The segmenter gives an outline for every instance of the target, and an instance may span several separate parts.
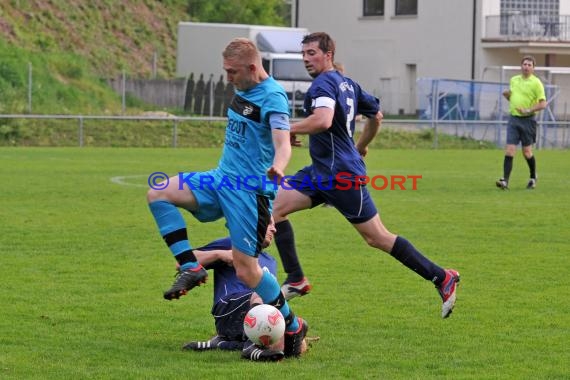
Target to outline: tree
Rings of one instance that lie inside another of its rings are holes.
[[[188,0],[188,13],[192,21],[197,22],[210,22],[259,25],[289,26],[290,22],[289,17],[290,13],[288,1],[282,0],[234,0],[230,1],[224,0]]]

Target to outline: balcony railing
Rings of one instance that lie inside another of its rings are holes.
[[[505,15],[486,16],[484,40],[498,41],[502,42],[507,41],[531,41],[570,42],[570,15],[550,16],[541,16],[534,14],[503,14]]]

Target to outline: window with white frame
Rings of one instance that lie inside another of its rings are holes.
[[[500,0],[501,30],[501,34],[509,34],[557,36],[559,32],[559,22],[560,0]]]
[[[395,14],[396,16],[403,15],[416,15],[418,14],[417,7],[417,0],[395,0]]]
[[[363,0],[363,16],[380,16],[384,15],[384,0]]]

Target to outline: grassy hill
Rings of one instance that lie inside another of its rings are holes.
[[[173,78],[175,74],[177,34],[177,22],[190,20],[187,0],[2,0],[0,10],[0,114],[27,114],[119,115],[122,111],[122,100],[107,84],[106,79],[118,77],[124,71],[130,76],[142,78],[160,77]],[[78,124],[76,120],[61,121],[47,120],[17,120],[0,118],[0,146],[78,146]],[[171,123],[113,122],[85,124],[85,146],[170,146],[172,141]],[[212,128],[208,122],[180,126],[180,145],[185,146],[219,146],[223,140],[223,128]],[[432,136],[396,132],[385,129],[391,147],[430,148]],[[139,114],[149,109],[135,99],[128,98],[126,113]],[[451,146],[481,148],[478,142],[452,139]],[[383,140],[375,144],[386,144]]]
[[[53,0],[47,1],[7,0],[3,2],[0,12],[0,37],[10,45],[37,53],[47,53],[66,52],[85,58],[96,73],[107,77],[117,75],[121,70],[125,69],[134,75],[149,76],[153,73],[153,55],[157,53],[157,75],[165,77],[173,75],[175,68],[175,58],[177,25],[179,21],[188,20],[186,9],[188,1],[182,0],[157,1],[153,0]]]
[[[120,98],[104,83],[106,78],[116,77],[124,71],[131,76],[149,78],[154,75],[167,78],[172,77],[175,71],[177,23],[189,19],[186,11],[187,1],[183,0],[152,1],[148,0],[92,0],[52,0],[48,1],[4,0],[0,9],[0,82],[0,113],[28,113],[30,107],[28,97],[30,68],[32,81],[32,113],[87,113],[92,114],[117,113],[121,106]]]

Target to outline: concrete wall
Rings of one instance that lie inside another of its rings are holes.
[[[182,78],[169,80],[165,79],[138,79],[126,78],[124,91],[142,100],[147,103],[165,107],[178,107],[182,108],[184,105],[186,86],[186,79]],[[123,94],[123,81],[121,77],[108,80],[111,87],[119,94]]]
[[[418,16],[394,16],[395,0],[385,0],[385,16],[362,18],[362,1],[322,0],[301,0],[299,6],[299,26],[307,28],[311,31],[324,31],[330,34],[337,43],[336,60],[344,62],[348,76],[354,79],[370,92],[383,98],[384,109],[391,113],[396,113],[402,109],[407,113],[414,113],[414,101],[411,91],[417,78],[422,77],[437,77],[457,79],[470,79],[471,67],[471,10],[467,9],[471,1],[464,0],[458,1],[436,0],[418,1]],[[330,15],[326,17],[314,17],[321,14],[325,8]],[[390,94],[389,100],[384,94]]]

